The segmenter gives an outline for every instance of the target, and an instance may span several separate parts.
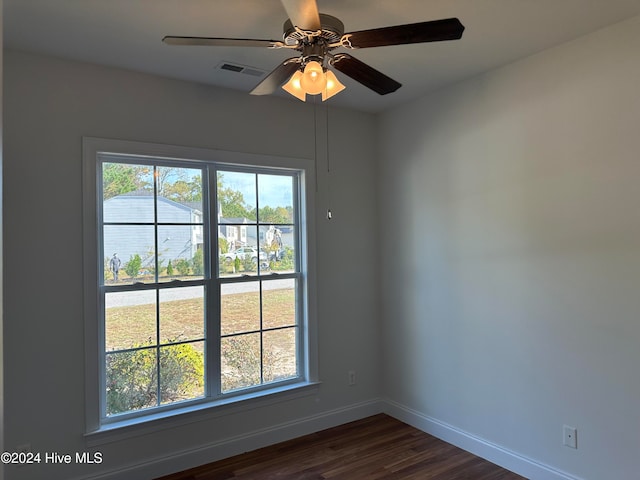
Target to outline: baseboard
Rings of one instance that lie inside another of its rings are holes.
[[[583,480],[576,477],[531,459],[400,404],[389,400],[373,399],[368,401],[355,404],[299,419],[208,444],[195,449],[177,452],[169,456],[156,458],[115,470],[84,478],[81,480],[127,480],[134,478],[140,480],[157,478],[171,473],[239,454],[336,426],[380,413],[385,413],[436,437],[532,480]]]
[[[531,480],[583,480],[576,477],[548,466],[464,431],[390,400],[384,400],[383,405],[383,412],[399,420],[469,452]]]
[[[140,480],[156,478],[193,467],[229,457],[333,427],[381,413],[384,407],[383,402],[378,399],[374,399],[333,410],[255,431],[208,444],[195,449],[186,450],[167,456],[150,459],[144,462],[85,478],[81,480],[129,480],[133,478]]]

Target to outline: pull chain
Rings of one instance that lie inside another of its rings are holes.
[[[325,107],[325,129],[326,149],[327,171],[327,184],[328,198],[331,199],[331,175],[330,162],[329,139],[329,109],[328,104]],[[332,212],[330,207],[329,207],[326,214],[327,220],[332,220]]]

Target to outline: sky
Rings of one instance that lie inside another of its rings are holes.
[[[273,207],[282,207],[293,206],[293,177],[289,176],[259,174],[257,177],[259,188],[259,199],[260,207],[270,206]],[[242,192],[246,203],[255,208],[256,176],[254,173],[222,171],[223,181],[223,187],[228,187],[238,191]]]

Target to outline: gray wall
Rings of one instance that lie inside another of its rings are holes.
[[[380,163],[383,317],[385,393],[407,417],[494,444],[529,459],[585,479],[638,478],[638,447],[640,443],[640,230],[640,134],[640,16],[438,92],[381,116],[380,129],[383,145]],[[578,451],[562,447],[562,424],[578,427]],[[537,478],[561,478],[548,473]]]
[[[4,424],[4,355],[0,353],[0,451],[5,451],[4,444],[5,429]],[[3,296],[3,261],[1,253],[3,252],[3,232],[0,227],[0,349],[3,353],[5,348],[1,347],[4,343],[4,319]],[[0,113],[3,111],[3,37],[2,33],[3,27],[3,0],[0,0]],[[2,224],[3,206],[2,184],[3,172],[3,116],[0,115],[0,225]],[[5,469],[4,465],[0,465],[0,480],[4,480],[5,476]]]
[[[84,450],[84,388],[81,136],[92,136],[314,159],[314,105],[272,97],[264,98],[130,72],[15,52],[5,52],[5,274],[5,301],[6,449],[30,442],[33,451],[71,453]],[[33,480],[83,477],[105,471],[125,469],[120,478],[144,478],[126,471],[128,467],[169,457],[175,468],[184,468],[180,454],[192,452],[201,461],[259,446],[251,432],[260,431],[259,441],[278,441],[291,432],[300,434],[368,414],[379,393],[378,322],[375,291],[377,255],[371,232],[376,230],[377,214],[370,206],[375,202],[374,116],[342,110],[330,110],[331,203],[335,220],[325,221],[329,185],[326,165],[324,107],[319,106],[315,113],[319,116],[318,211],[317,227],[319,371],[322,384],[317,396],[305,397],[239,414],[229,415],[100,446],[105,462],[99,466],[39,466],[11,469],[8,478]],[[358,386],[347,386],[347,372],[352,368],[358,371]]]

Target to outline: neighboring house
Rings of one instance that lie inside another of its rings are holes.
[[[219,237],[226,239],[230,250],[246,245],[257,246],[255,222],[252,226],[252,221],[246,218],[219,218]]]
[[[219,237],[226,239],[228,244],[230,252],[242,246],[249,246],[263,249],[274,240],[273,234],[268,234],[274,227],[268,224],[256,225],[255,221],[243,217],[241,218],[219,218]],[[278,226],[279,234],[279,242],[281,245],[294,247],[294,232],[290,226]],[[258,238],[260,244],[258,246]]]
[[[154,224],[154,198],[152,192],[141,190],[110,198],[104,202],[104,257],[109,258],[116,252],[124,264],[137,252],[143,260],[143,267],[152,265],[152,253],[155,249],[155,240],[152,226],[142,225],[146,223]],[[202,248],[203,242],[202,212],[195,203],[183,204],[161,197],[157,197],[159,232],[158,241],[159,257],[165,267],[169,260],[185,259],[190,260],[198,249]],[[110,221],[119,225],[108,225]],[[161,225],[165,223],[178,225]],[[133,225],[122,225],[130,222]]]
[[[152,224],[154,220],[153,192],[144,190],[139,190],[107,199],[104,203],[104,249],[104,257],[109,258],[116,252],[124,264],[136,253],[143,259],[143,267],[153,266],[151,253],[154,249],[155,241],[152,227],[140,224]],[[185,225],[173,225],[159,226],[158,250],[164,266],[171,260],[184,259],[190,260],[196,251],[203,246],[203,218],[199,202],[180,203],[163,197],[158,197],[158,223],[181,224]],[[257,229],[254,221],[243,217],[219,219],[219,237],[226,239],[231,251],[242,246],[264,247],[269,225],[260,225]],[[293,233],[289,227],[281,227],[283,244],[294,247]],[[119,225],[108,225],[112,222]]]

